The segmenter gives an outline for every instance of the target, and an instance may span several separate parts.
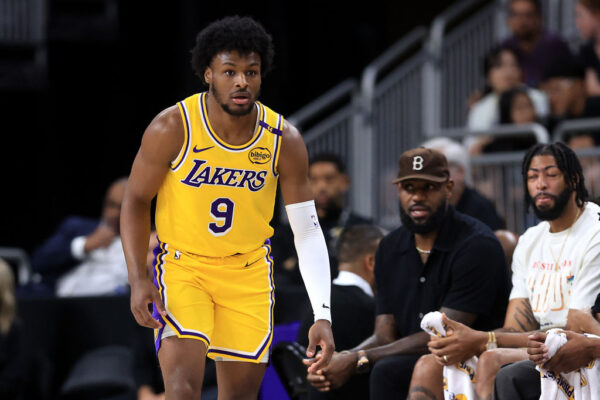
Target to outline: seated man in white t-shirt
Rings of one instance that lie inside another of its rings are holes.
[[[436,398],[442,399],[442,368],[467,359],[475,355],[479,356],[475,379],[478,396],[488,399],[493,389],[494,377],[503,364],[527,359],[528,332],[556,328],[570,328],[571,316],[579,310],[591,307],[600,289],[600,207],[586,200],[588,196],[580,163],[572,150],[562,143],[534,145],[525,155],[522,170],[525,187],[526,204],[532,206],[536,215],[542,222],[526,231],[520,238],[513,257],[512,267],[513,273],[512,280],[513,286],[503,328],[492,333],[476,331],[452,320],[445,320],[452,333],[447,338],[433,338],[429,343],[430,355],[423,356],[414,368],[409,399]],[[534,370],[534,364],[530,363],[529,367]]]
[[[97,219],[77,216],[68,216],[48,239],[34,251],[32,262],[32,267],[35,274],[41,278],[41,284],[50,291],[61,297],[106,295],[124,293],[128,286],[128,275],[120,235],[119,221],[122,202],[128,178],[120,178],[110,185],[104,199],[101,218]]]

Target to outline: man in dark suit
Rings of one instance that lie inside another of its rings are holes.
[[[33,272],[41,277],[41,287],[51,293],[55,291],[60,295],[65,296],[107,294],[124,288],[127,281],[127,272],[119,234],[119,222],[121,205],[128,178],[121,178],[111,184],[106,194],[100,220],[77,216],[67,217],[60,225],[54,234],[35,250],[32,259]]]
[[[333,281],[331,294],[332,316],[332,329],[337,351],[351,349],[359,344],[373,332],[375,317],[375,302],[374,297],[375,277],[374,273],[376,249],[383,235],[380,229],[372,225],[354,225],[343,230],[338,240],[336,248],[339,261],[339,276]],[[309,399],[369,399],[368,376],[364,375],[339,389],[326,393],[320,392],[309,386]],[[308,344],[306,339],[313,320],[312,312],[303,319],[298,335],[298,342],[304,346]]]

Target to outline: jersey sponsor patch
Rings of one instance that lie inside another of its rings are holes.
[[[248,152],[248,157],[251,163],[258,164],[265,164],[269,162],[272,157],[271,153],[269,149],[264,147],[255,147]]]

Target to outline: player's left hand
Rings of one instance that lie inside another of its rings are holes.
[[[320,319],[315,322],[311,327],[308,334],[309,343],[307,349],[306,354],[309,358],[305,364],[309,367],[307,372],[313,373],[327,366],[331,359],[335,349],[335,345],[331,328],[331,324],[329,321]],[[316,347],[321,346],[321,352],[319,353],[319,357],[316,357]]]
[[[441,337],[431,336],[428,346],[429,350],[435,357],[438,363],[442,365],[451,365],[466,360],[475,355],[481,354],[485,349],[488,339],[488,333],[472,329],[465,325],[456,321],[450,319],[444,314],[442,314],[442,321],[446,326],[446,337]]]
[[[325,392],[340,387],[348,381],[355,371],[357,358],[357,353],[349,352],[344,352],[340,353],[334,353],[334,354],[329,364],[325,368],[315,371],[315,373],[308,373],[307,380],[311,385],[321,392]]]
[[[584,335],[569,331],[566,331],[567,341],[550,360],[542,365],[543,368],[559,373],[567,373],[576,370],[589,364],[594,358],[593,344],[591,344],[589,339]]]

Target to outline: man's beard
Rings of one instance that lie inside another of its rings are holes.
[[[236,111],[232,110],[227,104],[222,102],[220,98],[220,94],[217,90],[214,85],[210,86],[210,91],[214,97],[215,101],[219,104],[224,111],[230,115],[239,117],[244,116],[250,114],[253,109],[255,102],[251,101],[248,103],[247,108],[240,109]],[[250,92],[245,91],[246,94]]]
[[[321,206],[317,206],[324,212],[324,218],[326,219],[330,219],[337,220],[340,216],[343,210],[341,206],[336,202],[332,200],[330,200]]]
[[[408,213],[403,208],[401,202],[399,202],[400,217],[403,226],[408,230],[413,233],[424,235],[429,233],[439,228],[447,214],[448,203],[446,199],[445,199],[434,212],[430,214],[429,218],[422,223],[415,223]]]
[[[542,210],[537,207],[535,203],[535,198],[532,198],[531,200],[534,212],[537,218],[544,221],[550,221],[559,218],[562,214],[566,206],[570,200],[573,190],[567,186],[565,189],[558,194],[558,196],[550,194],[545,192],[539,193],[536,196],[544,195],[550,197],[554,200],[554,206],[550,208],[544,209]]]

